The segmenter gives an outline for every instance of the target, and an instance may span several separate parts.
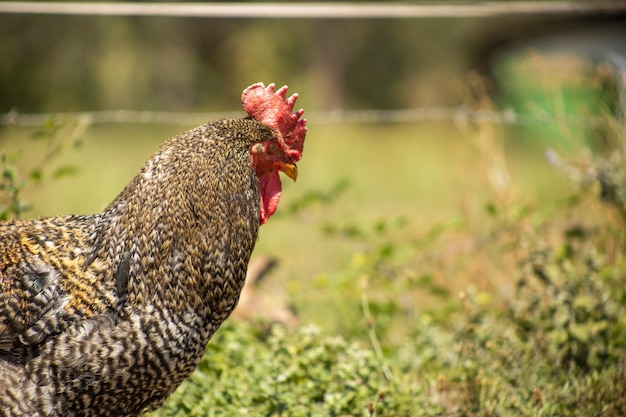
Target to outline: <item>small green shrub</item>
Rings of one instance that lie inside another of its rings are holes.
[[[79,170],[73,165],[59,164],[54,161],[69,147],[79,148],[82,144],[82,136],[90,124],[90,120],[86,118],[80,118],[73,122],[63,123],[50,119],[42,126],[33,132],[30,137],[32,142],[39,142],[41,150],[36,157],[23,158],[23,150],[8,154],[5,150],[0,151],[0,220],[5,220],[11,218],[19,218],[33,207],[24,200],[24,192],[27,187],[38,185],[45,181],[53,181],[68,176],[75,175]]]
[[[273,326],[269,335],[259,334],[251,325],[230,323],[222,327],[208,346],[207,351],[198,369],[167,402],[166,406],[156,412],[155,416],[223,416],[291,415],[314,416],[371,415],[369,409],[376,406],[379,391],[384,384],[379,364],[371,351],[350,343],[339,337],[323,336],[319,328],[310,325],[301,328],[296,332],[289,332],[280,326]]]

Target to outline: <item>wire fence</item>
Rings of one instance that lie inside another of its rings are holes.
[[[0,2],[0,14],[26,14],[132,16],[203,17],[210,18],[436,18],[491,17],[510,15],[616,14],[626,12],[626,1],[501,1],[470,4],[453,4],[369,3],[174,3],[42,2]],[[339,124],[410,123],[448,121],[459,125],[482,122],[503,125],[565,125],[592,129],[606,127],[607,119],[603,117],[584,117],[580,115],[539,113],[527,114],[509,110],[500,111],[474,110],[462,106],[452,107],[430,107],[392,110],[346,110],[307,112],[308,123],[321,124]],[[88,125],[97,124],[127,124],[194,125],[219,118],[243,116],[242,112],[198,113],[123,110],[89,112],[30,114],[11,111],[0,115],[0,125],[30,127],[43,126],[52,121],[58,123],[73,121]],[[622,108],[626,107],[626,97],[622,96]]]
[[[456,107],[430,107],[406,109],[386,110],[379,109],[365,110],[312,111],[305,114],[309,124],[378,124],[401,123],[451,122],[457,125],[466,125],[472,123],[485,123],[516,126],[544,125],[567,126],[593,129],[606,127],[608,122],[606,117],[584,117],[579,114],[520,113],[510,109],[502,111],[475,110],[462,106]],[[26,114],[13,111],[0,115],[0,126],[41,127],[51,122],[60,123],[71,121],[89,125],[116,124],[191,125],[201,124],[214,119],[244,116],[243,112],[228,112],[198,113],[119,110],[90,112]]]
[[[212,18],[304,18],[308,19],[349,18],[445,18],[494,17],[512,15],[547,15],[613,14],[626,11],[626,3],[622,1],[595,1],[518,1],[480,2],[473,4],[445,4],[377,3],[223,3],[152,3],[64,2],[0,2],[0,13],[76,15],[123,16],[156,16]]]

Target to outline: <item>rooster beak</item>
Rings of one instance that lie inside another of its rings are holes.
[[[295,182],[297,178],[298,174],[298,169],[295,163],[290,163],[280,162],[278,163],[279,167],[279,170],[283,172],[290,178]]]

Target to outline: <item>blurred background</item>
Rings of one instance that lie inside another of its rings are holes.
[[[607,12],[605,7],[583,13],[549,13],[503,14],[492,17],[460,17],[453,5],[435,18],[359,18],[358,7],[351,18],[323,19],[294,18],[290,19],[267,18],[212,18],[131,16],[0,14],[3,59],[0,69],[0,111],[49,112],[125,109],[180,111],[221,111],[238,108],[232,97],[252,80],[282,80],[303,95],[302,104],[311,110],[360,109],[386,109],[459,104],[459,87],[469,70],[475,70],[509,86],[514,85],[510,67],[532,50],[550,55],[569,54],[594,61],[606,59],[607,54],[624,52],[623,5],[615,1],[615,11]]]
[[[516,14],[485,17],[295,19],[45,15],[0,13],[0,111],[3,115],[0,140],[6,182],[0,202],[9,208],[17,192],[24,203],[19,217],[98,212],[109,203],[163,140],[222,114],[243,114],[239,102],[241,90],[254,82],[277,83],[301,95],[297,105],[305,109],[309,130],[297,184],[284,182],[284,191],[277,215],[262,229],[255,256],[278,261],[266,285],[276,300],[265,309],[268,315],[285,306],[303,322],[324,322],[329,328],[344,329],[358,320],[362,312],[346,309],[345,294],[362,288],[371,257],[387,262],[377,273],[389,285],[389,274],[417,283],[409,292],[398,286],[393,295],[404,294],[411,311],[420,311],[439,301],[422,286],[452,294],[469,284],[505,297],[512,291],[505,249],[485,254],[472,236],[489,235],[492,218],[502,213],[557,210],[570,196],[574,186],[545,154],[578,155],[586,149],[602,149],[619,119],[619,80],[626,50],[626,24],[621,2],[615,10],[580,13]],[[120,110],[155,113],[108,114],[98,112]],[[397,308],[396,304],[380,301],[379,308]],[[385,271],[384,266],[402,265],[401,270]]]

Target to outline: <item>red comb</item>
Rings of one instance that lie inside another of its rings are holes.
[[[301,159],[306,132],[306,119],[299,119],[305,111],[301,109],[293,113],[293,108],[299,95],[294,94],[285,99],[288,87],[284,86],[275,91],[275,84],[269,84],[266,88],[263,83],[257,83],[248,87],[243,91],[241,100],[244,109],[250,116],[259,121],[275,128],[280,132],[287,149],[289,156],[296,162]]]

